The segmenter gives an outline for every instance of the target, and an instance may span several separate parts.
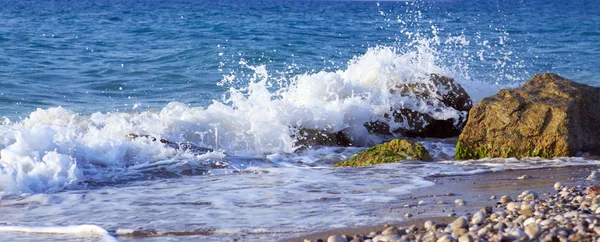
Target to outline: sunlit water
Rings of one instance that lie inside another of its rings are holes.
[[[401,105],[442,118],[458,119],[462,115],[438,103],[420,103],[410,96],[390,95],[389,88],[402,83],[428,83],[427,76],[432,72],[454,77],[477,102],[502,88],[518,86],[537,72],[553,72],[589,85],[600,86],[600,7],[589,1],[501,1],[413,1],[409,2],[303,1],[191,1],[133,1],[71,2],[24,1],[3,3],[0,14],[0,116],[4,116],[0,130],[0,224],[0,239],[49,240],[139,239],[150,240],[271,240],[312,231],[402,219],[386,215],[385,206],[416,189],[433,185],[427,176],[471,174],[493,170],[591,164],[599,161],[576,158],[520,161],[509,159],[457,162],[453,158],[455,140],[423,140],[437,161],[433,163],[412,162],[364,168],[332,169],[333,164],[387,138],[369,134],[362,124],[383,117],[391,106]],[[299,147],[294,138],[300,127],[346,133],[359,148]],[[157,137],[184,145],[164,144],[153,139]],[[134,140],[129,134],[143,135]]]

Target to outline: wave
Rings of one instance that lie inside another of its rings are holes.
[[[25,119],[16,123],[6,119],[0,129],[0,195],[54,192],[88,183],[114,182],[162,173],[203,173],[218,168],[242,169],[226,157],[286,157],[276,154],[291,154],[299,148],[296,138],[301,128],[345,133],[356,146],[368,146],[381,142],[383,138],[368,132],[364,124],[371,121],[387,122],[391,130],[405,125],[381,118],[391,114],[390,107],[410,108],[440,119],[458,119],[465,114],[448,107],[434,98],[426,102],[409,93],[393,94],[390,89],[403,84],[419,84],[435,96],[448,90],[439,90],[429,78],[432,73],[460,77],[456,79],[477,102],[483,93],[496,91],[498,87],[493,84],[467,81],[439,64],[439,57],[427,41],[417,41],[410,49],[385,46],[369,48],[363,55],[353,58],[344,69],[296,75],[284,80],[271,77],[265,65],[251,66],[242,61],[242,65],[252,70],[252,74],[241,88],[230,87],[225,100],[215,101],[206,107],[193,107],[173,101],[161,109],[133,113],[119,112],[95,113],[91,115],[81,115],[61,107],[35,110]],[[223,85],[232,84],[242,77],[228,75],[218,84]]]

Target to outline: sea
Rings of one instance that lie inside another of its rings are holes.
[[[452,77],[467,91],[475,104],[503,88],[516,88],[537,73],[550,72],[593,86],[600,86],[600,5],[594,0],[434,0],[400,1],[204,0],[0,0],[0,241],[272,241],[317,231],[398,221],[402,218],[385,213],[399,198],[434,185],[431,176],[464,175],[513,169],[600,164],[598,160],[574,157],[456,161],[454,157],[456,138],[420,140],[433,154],[434,162],[412,161],[360,168],[333,168],[333,164],[390,138],[370,134],[363,125],[388,113],[391,105],[411,101],[389,93],[389,88],[399,84],[425,82],[431,73]],[[345,133],[353,140],[354,147],[300,146],[297,137],[299,128]],[[419,105],[421,111],[444,116],[444,110],[437,106]]]

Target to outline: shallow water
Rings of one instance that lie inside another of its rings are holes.
[[[138,1],[42,1],[4,2],[0,17],[0,116],[4,116],[0,130],[0,219],[2,240],[95,240],[99,238],[127,240],[270,240],[319,229],[366,225],[400,218],[386,217],[385,206],[417,189],[433,185],[425,178],[432,175],[460,175],[496,170],[572,165],[597,164],[597,160],[576,158],[518,161],[510,159],[454,162],[454,140],[424,140],[437,162],[433,163],[411,162],[358,169],[332,169],[333,164],[365,148],[299,147],[294,137],[300,127],[345,132],[357,146],[368,146],[389,138],[369,134],[362,124],[383,117],[391,106],[409,107],[442,118],[459,119],[464,113],[456,112],[439,103],[420,102],[412,96],[393,96],[388,90],[397,84],[416,83],[430,85],[426,77],[432,72],[454,77],[476,102],[502,88],[518,86],[535,73],[552,72],[599,87],[600,46],[600,7],[586,1],[501,1],[413,1],[407,2],[339,1]],[[94,231],[61,227],[72,225],[98,225]],[[180,144],[164,144],[159,138]],[[392,128],[403,124],[389,123]]]

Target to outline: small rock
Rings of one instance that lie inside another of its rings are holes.
[[[499,201],[501,204],[505,204],[513,201],[513,199],[508,196],[504,195],[506,196],[502,196]]]
[[[527,236],[527,235],[524,231],[517,227],[514,227],[507,231],[507,233],[514,237],[518,238],[519,240],[526,239],[525,236]]]
[[[484,213],[485,214],[491,214],[493,212],[493,208],[491,206],[487,206],[483,208],[480,211]]]
[[[491,200],[495,200],[496,198],[495,194],[494,196],[493,194],[490,198]]]
[[[457,199],[453,202],[458,206],[464,206],[465,204],[464,200],[460,199]]]
[[[433,230],[431,229],[435,227],[434,226],[436,223],[430,220],[426,220],[428,221],[425,221],[424,225],[424,229],[428,231],[431,230]]]
[[[459,217],[451,223],[450,222],[450,226],[452,229],[465,228],[463,229],[468,229],[468,223],[467,219],[463,217]]]
[[[398,235],[398,228],[394,226],[392,226],[387,228],[380,234],[385,235]]]
[[[485,221],[486,217],[484,213],[480,211],[474,214],[471,220],[472,223],[477,225],[481,225]]]
[[[600,178],[600,173],[599,175],[598,171],[592,171],[590,175],[588,176],[587,180],[591,180],[598,179]]]
[[[523,175],[516,178],[519,180],[523,180],[533,178],[529,175]]]
[[[375,237],[371,240],[378,242],[395,242],[401,238],[401,236],[397,235],[379,235]]]
[[[341,236],[337,235],[333,235],[329,237],[328,236],[327,242],[348,242],[347,239],[346,239]]]
[[[411,213],[406,213],[404,216],[407,218],[409,218],[413,216]]]
[[[465,235],[460,236],[458,240],[458,242],[474,242],[474,237],[469,234],[463,234]]]
[[[519,204],[518,204],[514,202],[509,202],[506,207],[507,210],[512,211],[512,212],[517,211],[518,208],[520,207]]]
[[[437,242],[451,242],[453,241],[453,237],[451,235],[445,234],[443,235],[439,238],[438,238]]]
[[[497,223],[496,226],[495,224],[493,228],[496,230],[500,231],[504,231],[507,227],[507,225],[503,222],[499,222],[501,223]]]
[[[554,185],[554,189],[558,191],[562,189],[563,185],[561,182],[556,182]]]

